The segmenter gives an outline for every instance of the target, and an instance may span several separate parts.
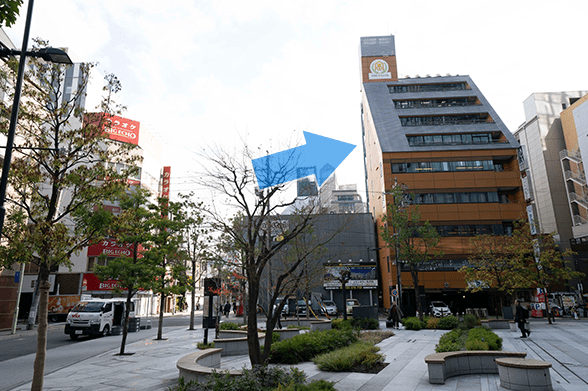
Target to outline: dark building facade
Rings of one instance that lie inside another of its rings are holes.
[[[311,246],[315,243],[327,242],[317,251],[312,254],[305,263],[300,266],[299,271],[304,268],[306,276],[301,283],[296,295],[301,299],[311,292],[310,297],[319,297],[323,300],[334,300],[340,312],[344,310],[344,298],[341,284],[337,278],[342,270],[349,270],[352,278],[346,283],[345,299],[353,298],[358,300],[361,305],[379,307],[377,257],[375,237],[375,226],[371,215],[366,213],[329,214],[317,215],[314,219],[311,233],[301,241]],[[266,309],[275,279],[285,263],[284,256],[292,247],[298,245],[294,239],[284,250],[274,258],[264,272],[265,286],[269,287],[267,292],[260,292],[260,304]],[[285,221],[293,217],[289,215],[282,215],[277,218]]]

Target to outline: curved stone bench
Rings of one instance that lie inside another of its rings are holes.
[[[320,320],[301,318],[300,320],[293,318],[295,319],[287,319],[281,320],[281,325],[286,328],[291,325],[306,327],[310,328],[311,331],[320,330],[327,330],[332,328],[330,320]]]
[[[435,353],[425,357],[425,361],[428,365],[429,383],[434,384],[444,384],[446,379],[450,377],[468,374],[498,374],[498,367],[495,361],[498,358],[510,357],[525,358],[526,352],[488,351],[458,351],[452,352]]]
[[[510,327],[510,323],[509,325],[510,320],[506,319],[484,319],[480,321],[482,325],[487,326],[492,329],[509,329]]]
[[[243,332],[233,331],[242,334],[235,339],[235,335],[232,335],[231,338],[221,338],[213,340],[215,348],[220,348],[222,351],[221,356],[249,355],[249,351],[247,333]],[[266,335],[263,333],[258,333],[258,337],[261,342]]]
[[[549,368],[551,368],[551,364],[547,362],[539,360],[509,357],[511,358],[498,358],[495,360],[498,367],[499,378],[501,387],[513,390],[522,391],[553,391]]]
[[[176,366],[179,370],[179,377],[183,377],[187,381],[193,380],[199,382],[206,381],[213,371],[220,369],[221,355],[222,349],[213,348],[212,349],[199,350],[183,357],[178,360]],[[232,376],[242,376],[242,370],[226,370]]]

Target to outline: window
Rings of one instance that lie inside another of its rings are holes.
[[[406,136],[410,146],[418,146],[425,145],[429,146],[442,145],[458,145],[481,144],[503,143],[507,143],[507,140],[500,140],[500,134],[493,135],[497,138],[494,138],[492,134],[488,133],[482,134],[439,134],[420,136],[414,136],[408,135]]]
[[[497,192],[461,192],[459,193],[416,193],[410,203],[419,204],[441,204],[464,203],[498,203],[499,198]]]
[[[481,113],[479,114],[465,114],[453,115],[431,116],[400,117],[401,125],[404,126],[415,126],[448,125],[475,124],[477,123],[494,122],[488,113]]]
[[[473,171],[496,171],[497,165],[491,160],[476,161],[462,161],[440,162],[418,162],[396,163],[391,164],[393,174],[394,173],[410,173],[433,172],[450,172]]]
[[[441,83],[421,84],[401,85],[389,86],[389,92],[392,93],[421,92],[436,91],[444,91],[465,90],[470,88],[465,82],[459,82],[457,83]]]

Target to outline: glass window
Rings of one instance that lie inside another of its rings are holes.
[[[478,202],[483,203],[484,203],[488,202],[487,197],[487,193],[483,192],[479,193],[477,193],[478,198]]]
[[[458,193],[459,195],[459,203],[469,203],[470,201],[469,193]]]
[[[445,193],[437,193],[435,194],[434,195],[434,200],[436,204],[441,204],[445,203]]]
[[[434,135],[433,138],[434,143],[437,144],[441,144],[443,143],[443,139],[442,135]]]
[[[472,135],[470,134],[462,134],[462,143],[467,144],[471,144],[472,142]]]
[[[443,135],[443,143],[446,144],[451,144],[452,142],[452,136],[450,135]]]
[[[446,193],[445,195],[445,199],[446,199],[445,203],[454,203],[454,193]]]
[[[488,192],[487,195],[488,202],[497,203],[498,201],[498,196],[497,192]]]

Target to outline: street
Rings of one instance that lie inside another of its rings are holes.
[[[122,335],[95,338],[85,337],[72,341],[64,332],[65,323],[60,324],[51,324],[47,336],[47,356],[45,366],[45,374],[48,374],[95,356],[120,347]],[[6,337],[0,338],[0,391],[9,390],[32,380],[34,359],[36,350],[37,333],[25,332],[20,336]],[[164,318],[163,339],[166,332],[189,327],[189,316],[180,315]],[[153,339],[157,334],[157,318],[152,318],[152,329],[144,329],[139,332],[128,333],[127,345],[140,340]],[[199,313],[195,318],[195,328],[201,327],[203,317]],[[125,352],[132,353],[132,349],[127,348]]]

